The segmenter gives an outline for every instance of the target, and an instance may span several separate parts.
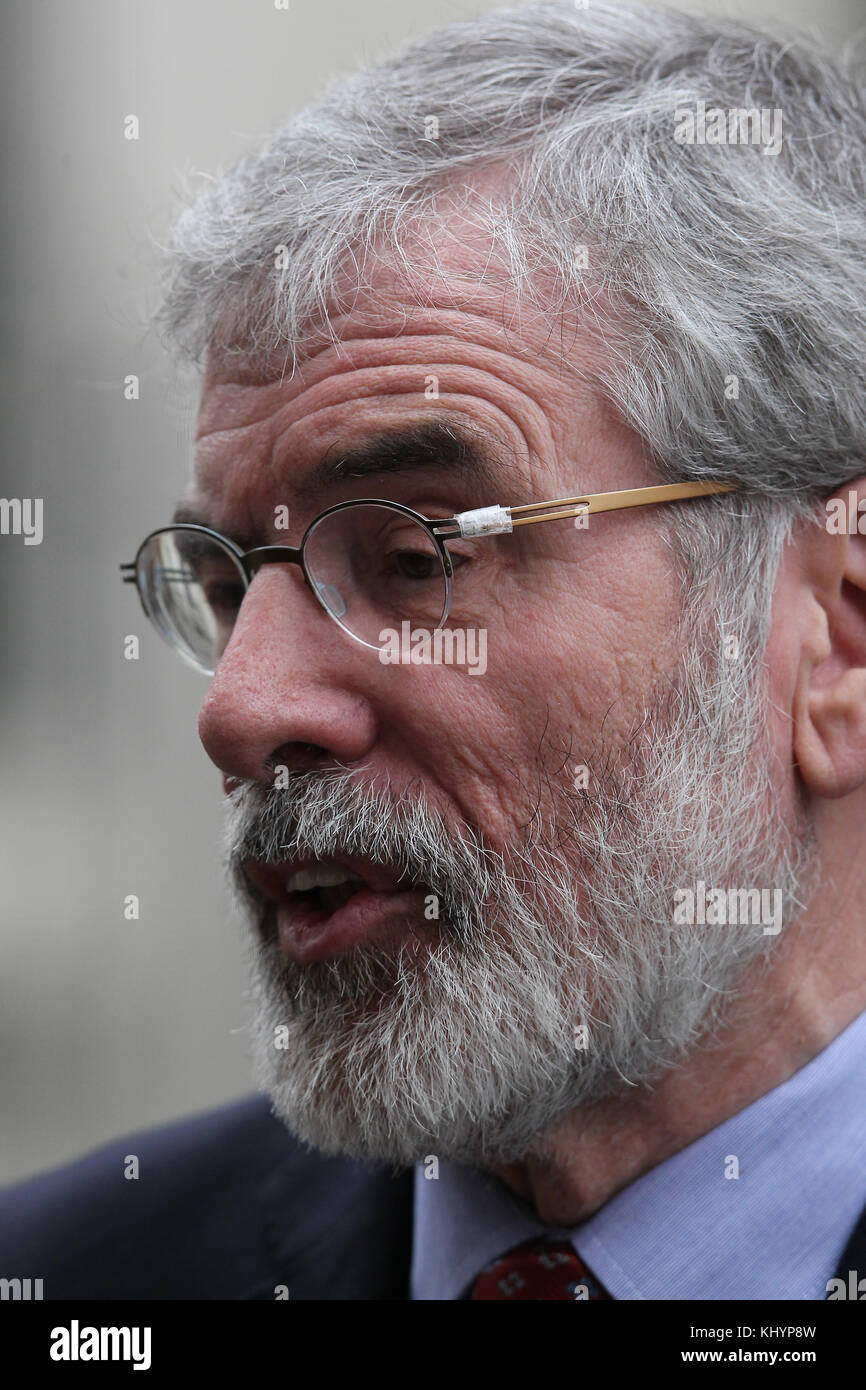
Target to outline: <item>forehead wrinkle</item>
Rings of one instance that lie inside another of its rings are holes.
[[[421,304],[407,306],[396,302],[392,305],[380,300],[370,309],[355,304],[352,312],[334,317],[334,329],[340,332],[336,339],[322,333],[302,339],[297,367],[288,380],[293,382],[298,375],[313,380],[350,371],[355,368],[359,351],[371,344],[388,343],[391,360],[397,365],[418,361],[418,345],[429,339],[431,345],[443,339],[473,356],[492,353],[517,365],[532,366],[543,358],[552,366],[561,366],[562,353],[545,353],[544,343],[550,341],[553,330],[549,322],[543,341],[536,334],[530,339],[517,330],[511,321],[490,313],[474,312],[469,306]],[[400,322],[395,322],[395,314],[400,311]]]
[[[405,296],[406,287],[386,280],[382,285],[368,287],[367,294],[354,294],[351,307],[332,307],[326,325],[320,322],[307,324],[291,346],[244,357],[231,356],[224,364],[215,346],[209,360],[209,370],[216,378],[223,376],[252,385],[275,385],[302,390],[297,380],[312,374],[317,381],[320,359],[325,359],[323,375],[336,375],[354,369],[354,348],[383,339],[393,339],[397,344],[409,339],[445,337],[461,338],[461,328],[476,331],[478,344],[530,365],[542,357],[554,367],[563,368],[562,346],[555,352],[547,349],[556,334],[556,320],[561,316],[522,311],[516,318],[517,304],[506,306],[501,289],[481,297],[477,293],[436,302],[436,296]],[[473,340],[463,337],[468,346]]]
[[[355,339],[348,337],[338,345],[324,344],[284,386],[283,402],[289,406],[308,393],[319,406],[339,397],[344,378],[352,375],[397,383],[398,391],[412,389],[401,384],[407,380],[407,369],[415,372],[436,371],[440,374],[465,371],[490,377],[503,385],[525,394],[530,389],[532,378],[545,368],[558,367],[558,363],[542,363],[539,353],[528,348],[519,356],[504,341],[471,341],[455,333],[453,325],[434,327],[418,324],[415,332],[394,337],[392,325],[386,326],[378,336],[367,331]],[[356,389],[362,396],[387,394],[378,387],[374,390],[365,389],[363,381]],[[332,383],[337,393],[327,391]]]

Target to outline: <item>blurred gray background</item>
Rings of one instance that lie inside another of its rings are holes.
[[[147,531],[166,523],[188,472],[197,394],[195,378],[178,379],[148,328],[158,244],[169,226],[186,175],[220,169],[316,94],[327,77],[376,57],[409,35],[496,5],[458,0],[291,0],[288,13],[258,0],[6,0],[3,28],[2,130],[5,225],[2,337],[4,496],[44,497],[44,542],[25,547],[21,537],[0,536],[0,723],[2,730],[0,869],[0,1183],[56,1164],[121,1133],[209,1107],[251,1091],[245,1043],[241,939],[227,912],[219,864],[220,782],[197,740],[195,720],[207,680],[184,668],[146,627],[134,591],[120,583],[118,569]],[[830,36],[843,36],[865,21],[864,0],[736,0],[704,9],[814,23]],[[122,639],[131,632],[141,636],[141,660],[124,660]],[[123,119],[132,112],[140,119],[140,140],[123,139]],[[140,895],[140,920],[124,920],[124,897]],[[124,400],[123,377],[140,377],[140,400]]]

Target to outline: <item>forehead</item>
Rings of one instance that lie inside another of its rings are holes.
[[[288,292],[279,288],[272,267],[263,267],[252,309],[229,293],[223,318],[212,338],[206,383],[225,380],[254,385],[284,382],[315,361],[333,345],[366,336],[396,339],[423,330],[435,316],[440,323],[432,331],[452,330],[520,358],[547,362],[563,374],[585,372],[600,343],[589,338],[574,309],[564,309],[557,279],[540,251],[507,234],[501,196],[509,184],[509,167],[502,162],[472,171],[461,180],[447,178],[424,207],[402,214],[395,229],[380,230],[369,242],[353,242],[330,264],[300,250],[290,271]],[[292,286],[304,278],[321,283],[327,303],[297,322],[299,310]],[[590,326],[600,322],[601,298],[595,296]],[[275,343],[275,322],[284,325],[284,339]],[[585,339],[579,352],[572,351],[581,335]]]
[[[531,496],[544,460],[587,445],[611,425],[597,383],[600,354],[597,339],[583,332],[576,316],[551,311],[540,283],[535,301],[521,297],[485,226],[460,213],[436,225],[406,228],[398,249],[384,241],[364,260],[362,289],[346,262],[325,320],[306,327],[293,345],[293,364],[284,345],[259,355],[212,350],[203,387],[196,436],[196,486],[212,497],[228,488],[227,463],[232,459],[234,489],[244,473],[235,463],[246,460],[245,486],[260,489],[291,466],[293,491],[311,477],[318,486],[328,466],[349,474],[354,461],[364,468],[374,452],[387,464],[402,450],[418,465],[437,463],[452,470],[470,464],[487,490],[497,477],[517,500]]]

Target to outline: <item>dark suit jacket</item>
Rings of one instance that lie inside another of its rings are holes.
[[[71,1164],[0,1192],[0,1278],[42,1278],[44,1299],[274,1300],[276,1285],[286,1285],[291,1300],[402,1300],[408,1298],[411,1249],[413,1173],[379,1164],[324,1157],[299,1145],[271,1114],[268,1099],[258,1096],[199,1116],[119,1140]],[[864,1211],[839,1263],[838,1276],[846,1281],[851,1268],[866,1276],[866,1215]],[[139,1178],[124,1178],[124,1161],[129,1154],[139,1157]]]

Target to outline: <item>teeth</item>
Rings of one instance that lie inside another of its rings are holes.
[[[338,865],[324,863],[311,866],[292,875],[285,881],[285,888],[288,893],[305,892],[317,888],[334,887],[350,883],[359,883],[363,881]]]

